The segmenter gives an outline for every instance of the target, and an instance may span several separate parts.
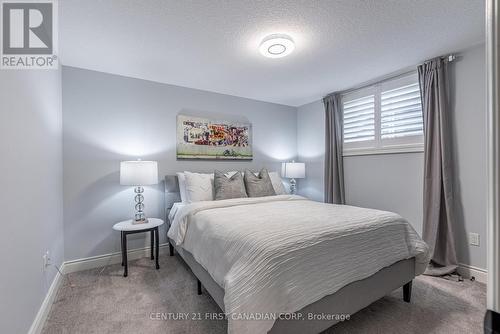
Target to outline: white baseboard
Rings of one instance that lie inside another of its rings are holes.
[[[56,296],[60,286],[62,282],[62,275],[58,272],[57,272],[42,303],[38,312],[27,334],[37,334],[41,333],[48,315]],[[64,264],[61,266],[64,267]]]
[[[65,274],[85,270],[97,268],[113,264],[121,263],[122,259],[121,258],[122,256],[120,251],[112,253],[68,261],[64,262],[64,268],[63,273]],[[129,250],[127,252],[127,257],[129,261],[149,256],[151,248],[149,247],[144,247],[144,248]],[[165,244],[160,244],[160,254],[164,253],[168,247],[168,243],[163,243]]]
[[[459,274],[465,278],[469,279],[473,277],[474,277],[476,281],[486,284],[487,282],[487,270],[465,264],[459,264],[458,271]]]
[[[67,261],[62,264],[60,270],[64,274],[90,269],[96,268],[112,264],[121,263],[121,252],[116,252],[103,255]],[[63,276],[58,272],[57,272],[42,304],[27,334],[37,334],[41,333],[52,305],[63,280]],[[128,261],[150,256],[150,247],[130,250],[127,253]],[[168,243],[160,244],[160,254],[165,253],[168,248]]]

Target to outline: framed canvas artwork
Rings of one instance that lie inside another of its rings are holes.
[[[243,123],[205,118],[183,115],[177,115],[177,159],[216,159],[239,160],[252,160],[253,156],[252,151],[252,128],[250,123]]]

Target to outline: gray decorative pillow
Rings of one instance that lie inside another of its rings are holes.
[[[246,192],[242,174],[241,172],[237,172],[229,178],[225,174],[221,172],[216,170],[214,173],[215,200],[219,200],[235,198],[239,198],[248,197]]]
[[[257,175],[248,170],[245,171],[244,179],[245,183],[246,191],[249,197],[254,197],[273,196],[277,194],[274,189],[269,175],[267,170],[263,168]]]

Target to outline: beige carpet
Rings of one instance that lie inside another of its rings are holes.
[[[196,292],[196,280],[179,258],[162,255],[160,259],[161,270],[155,270],[152,261],[146,258],[129,262],[129,278],[122,277],[122,268],[119,264],[67,275],[53,305],[42,333],[123,333],[226,333],[226,324],[224,320],[172,320],[150,319],[157,317],[156,313],[198,312],[202,314],[221,312],[206,292],[199,297]],[[401,288],[357,313],[349,320],[334,326],[324,333],[482,333],[482,319],[485,309],[486,289],[485,285],[472,281],[455,282],[442,279],[421,276],[414,281],[412,303],[403,303]]]

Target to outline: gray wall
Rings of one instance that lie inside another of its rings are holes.
[[[280,170],[280,162],[296,157],[296,108],[146,81],[63,66],[64,192],[65,259],[70,260],[120,251],[119,234],[111,230],[114,223],[131,217],[133,213],[133,188],[119,185],[119,161],[139,158],[159,161],[160,176],[184,170],[212,172],[215,168],[225,170],[266,167],[271,170]],[[221,114],[236,116],[245,115],[253,125],[254,160],[250,162],[224,161],[177,161],[175,155],[176,133],[176,115],[182,111],[188,111],[206,115]],[[164,217],[162,185],[146,187],[145,194],[146,214],[152,217]],[[130,248],[145,247],[148,240],[141,234],[131,237]]]
[[[60,266],[64,256],[62,209],[62,126],[61,99],[61,71],[51,70],[2,70],[0,74],[0,147],[1,156],[0,173],[0,208],[2,215],[2,232],[0,236],[1,251],[4,256],[0,277],[0,333],[27,333],[55,276],[56,271],[53,266],[44,271],[42,257],[46,250],[50,251],[53,262]]]
[[[318,201],[323,201],[324,197],[324,163],[325,141],[324,135],[325,133],[325,122],[323,101],[317,101],[298,108],[297,117],[297,151],[299,161],[306,163],[306,178],[298,180],[298,192],[303,195],[311,199]]]
[[[451,65],[450,76],[451,85],[452,121],[455,157],[457,201],[457,212],[456,231],[459,262],[486,269],[486,218],[485,214],[486,190],[486,117],[485,94],[485,65],[484,44],[461,52],[458,61]],[[403,154],[370,155],[349,157],[345,158],[345,174],[346,196],[348,204],[394,211],[408,219],[418,232],[422,232],[422,199],[423,153],[407,153]],[[324,110],[321,100],[299,107],[297,116],[298,124],[298,150],[299,160],[307,163],[307,178],[299,181],[299,192],[318,201],[323,201],[324,129]],[[481,247],[469,246],[467,236],[469,232],[479,233],[481,238]]]
[[[457,195],[457,242],[459,243],[458,254],[460,262],[486,269],[487,263],[486,248],[487,232],[486,214],[487,186],[486,145],[487,141],[486,132],[486,80],[485,53],[484,44],[462,53],[460,59],[455,65],[454,71],[450,71],[450,77],[452,96],[452,107],[455,111],[452,116],[453,137],[454,145],[454,157],[456,172],[455,188]],[[480,247],[469,245],[467,236],[469,232],[480,233]]]

